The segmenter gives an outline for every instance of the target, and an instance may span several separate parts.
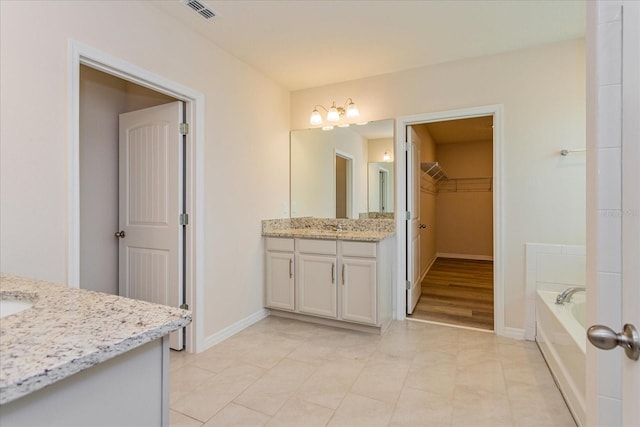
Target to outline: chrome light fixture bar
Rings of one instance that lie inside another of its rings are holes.
[[[347,98],[343,107],[335,105],[337,104],[333,100],[332,106],[328,109],[321,105],[316,105],[313,110],[310,117],[310,125],[322,125],[323,120],[318,108],[324,109],[326,112],[326,121],[335,123],[339,121],[341,117],[346,115],[347,118],[354,118],[359,116],[359,111],[356,105],[351,98]]]

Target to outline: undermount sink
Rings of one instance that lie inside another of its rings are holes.
[[[34,305],[28,301],[6,299],[0,299],[0,318],[3,318],[7,316],[13,315],[30,308]]]

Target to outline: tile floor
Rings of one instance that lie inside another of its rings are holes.
[[[572,426],[576,426],[535,343],[505,339],[488,333],[410,321],[394,322],[383,336],[349,331],[270,316],[210,349],[198,355],[172,352],[170,366],[170,427],[185,426],[349,426]]]

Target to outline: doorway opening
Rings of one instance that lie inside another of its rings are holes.
[[[502,107],[498,105],[412,116],[397,119],[398,146],[405,150],[406,156],[398,162],[398,175],[404,178],[397,184],[398,206],[406,207],[407,214],[397,220],[398,244],[399,283],[397,295],[397,318],[426,321],[493,331],[499,335],[504,335],[504,311],[503,304],[501,182],[502,158]]]
[[[185,330],[185,347],[188,352],[197,352],[204,342],[202,308],[203,279],[203,240],[196,238],[197,232],[202,235],[204,214],[203,185],[204,181],[202,157],[204,144],[203,135],[204,112],[202,108],[204,100],[204,95],[126,62],[72,40],[69,45],[69,190],[68,285],[75,288],[87,287],[85,281],[81,280],[81,205],[80,130],[81,116],[80,103],[81,81],[81,65],[96,70],[157,93],[154,97],[178,100],[183,105],[189,128],[188,135],[184,138],[185,154],[181,162],[186,173],[182,190],[184,198],[185,211],[189,213],[189,221],[184,233],[184,262],[183,274],[185,287],[184,292],[186,303],[193,315],[193,321]],[[108,235],[115,239],[113,230]]]
[[[342,153],[336,150],[335,157],[335,218],[340,219],[346,219],[351,217],[353,192],[352,188],[353,182],[353,158],[345,153]]]
[[[493,116],[476,117],[411,125],[420,146],[420,169],[415,178],[419,178],[416,206],[419,214],[418,283],[420,294],[414,306],[407,305],[408,318],[483,329],[492,331],[494,326],[493,285],[493,210],[492,184],[493,180]]]

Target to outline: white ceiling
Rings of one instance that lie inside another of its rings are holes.
[[[303,89],[467,58],[519,49],[547,43],[585,37],[585,0],[451,0],[445,1],[361,0],[357,1],[315,0],[266,0],[234,1],[200,0],[218,14],[214,19],[206,20],[178,0],[168,0],[153,3],[228,52],[259,70],[290,90]]]

